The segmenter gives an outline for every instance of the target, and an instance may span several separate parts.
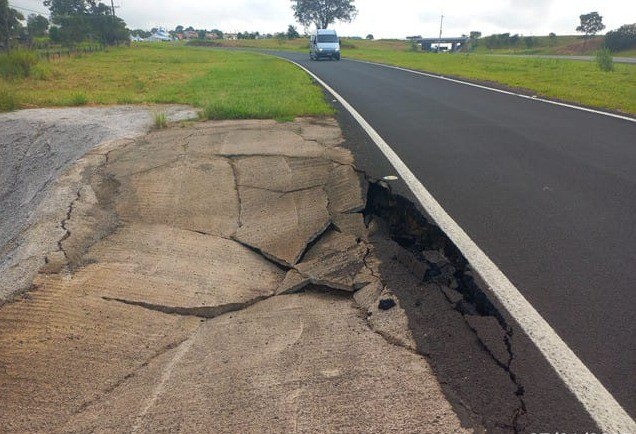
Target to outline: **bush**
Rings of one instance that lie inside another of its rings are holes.
[[[612,52],[616,52],[636,47],[636,24],[622,25],[619,29],[608,32],[605,36],[604,46]]]
[[[601,70],[606,72],[610,72],[614,70],[614,64],[612,56],[610,50],[606,48],[599,50],[596,54],[596,60],[597,64]]]
[[[29,77],[35,67],[39,62],[39,57],[34,51],[20,50],[15,50],[5,54],[0,54],[0,76],[6,79],[16,79]]]

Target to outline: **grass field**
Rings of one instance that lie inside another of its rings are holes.
[[[636,64],[615,64],[614,72],[602,72],[594,62],[518,57],[497,57],[479,53],[428,53],[412,50],[410,44],[404,41],[387,41],[343,40],[342,51],[343,58],[348,58],[372,61],[428,72],[464,78],[487,83],[497,83],[544,97],[556,99],[584,105],[636,115]],[[230,41],[234,46],[239,45],[261,48],[278,48],[274,46],[275,41],[238,41]],[[291,41],[279,48],[306,52],[307,40]],[[564,41],[564,47],[573,41],[575,37],[570,37]]]
[[[16,103],[7,107],[38,107],[95,104],[130,104],[175,103],[191,104],[201,108],[206,117],[213,119],[259,118],[289,119],[296,116],[315,115],[319,116],[332,114],[333,110],[327,103],[321,90],[302,72],[289,63],[267,56],[251,53],[214,50],[169,44],[138,44],[128,48],[120,48],[79,58],[63,59],[44,64],[46,72],[24,79],[8,80],[0,79],[0,98],[13,98]]]

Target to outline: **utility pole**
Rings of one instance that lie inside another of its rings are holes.
[[[441,16],[440,27],[438,43],[437,52],[439,53],[441,50],[442,35],[443,23],[444,15],[442,14]]]
[[[114,0],[111,0],[111,6],[113,18],[115,15],[115,11]]]

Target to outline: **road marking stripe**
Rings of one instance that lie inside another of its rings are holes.
[[[443,76],[391,65],[389,65],[373,62],[354,59],[346,59],[346,60],[355,62],[368,64],[402,71],[424,76],[431,78],[439,79],[455,83],[512,96],[539,102],[546,103],[563,107],[591,113],[615,118],[636,123],[636,118],[621,115],[570,104],[533,96],[526,95],[469,82]]]
[[[362,127],[393,166],[429,215],[459,249],[474,269],[486,283],[491,291],[517,322],[538,348],[564,382],[585,408],[603,432],[615,434],[636,434],[636,423],[601,383],[541,316],[497,266],[476,244],[440,205],[386,142],[356,110],[339,94],[311,71],[296,62],[286,59],[305,71],[335,97]]]

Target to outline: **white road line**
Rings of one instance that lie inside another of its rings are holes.
[[[559,106],[591,113],[615,118],[636,123],[636,118],[621,115],[561,102],[517,93],[460,80],[443,76],[391,65],[389,65],[373,62],[354,59],[346,59],[349,61],[368,64],[407,72],[414,74],[447,81],[477,88],[530,100]]]
[[[494,263],[449,215],[384,140],[358,112],[340,95],[313,73],[298,63],[288,60],[305,71],[335,97],[351,114],[371,138],[396,170],[429,215],[459,249],[474,269],[488,285],[490,290],[518,323],[549,362],[564,382],[585,408],[603,432],[614,434],[636,434],[636,423],[599,381]]]

